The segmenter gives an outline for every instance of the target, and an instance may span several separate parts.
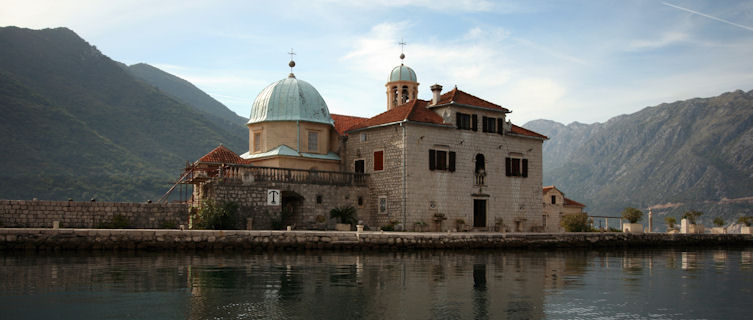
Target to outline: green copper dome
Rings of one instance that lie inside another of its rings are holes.
[[[256,98],[253,104],[248,124],[257,123],[267,121],[304,121],[328,124],[333,125],[333,121],[324,100],[315,88],[307,82],[297,79],[291,74],[288,78],[280,80],[271,84],[261,91]]]
[[[406,81],[417,82],[416,74],[413,69],[402,64],[394,68],[391,72],[390,77],[388,82],[401,81]]]

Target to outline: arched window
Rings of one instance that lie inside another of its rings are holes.
[[[407,86],[403,86],[402,89],[401,104],[409,101],[409,93],[408,88]]]

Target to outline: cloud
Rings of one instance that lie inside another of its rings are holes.
[[[628,50],[632,50],[636,51],[640,50],[653,49],[664,47],[687,41],[688,37],[687,33],[679,32],[664,32],[659,38],[653,39],[634,40],[628,44]]]

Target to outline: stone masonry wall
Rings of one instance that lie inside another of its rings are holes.
[[[249,184],[245,184],[235,181],[218,181],[207,185],[208,192],[213,199],[234,202],[239,205],[239,228],[244,229],[246,218],[253,218],[253,229],[272,229],[274,220],[280,220],[284,204],[278,205],[267,205],[267,190],[272,189],[281,190],[283,198],[286,194],[294,194],[300,197],[295,204],[295,210],[292,216],[281,222],[296,229],[333,229],[336,222],[329,218],[329,211],[336,207],[352,205],[357,211],[358,220],[366,220],[369,206],[367,202],[369,192],[366,186],[346,186],[286,183],[257,181]],[[325,222],[317,222],[317,216],[323,217]],[[358,201],[359,196],[362,200],[363,205],[359,206]],[[316,202],[318,197],[321,203]]]
[[[59,221],[61,228],[97,228],[100,224],[110,222],[116,214],[127,217],[132,228],[158,228],[168,225],[187,225],[188,216],[186,204],[179,204],[92,202],[59,201],[15,200],[0,200],[0,221],[3,227],[26,228],[51,228],[54,221]]]
[[[182,250],[205,249],[234,250],[342,249],[359,250],[459,249],[552,248],[597,248],[601,247],[624,248],[647,247],[732,246],[753,246],[753,235],[737,234],[672,234],[650,233],[643,234],[609,233],[563,233],[553,234],[531,233],[462,233],[432,232],[426,233],[392,232],[287,231],[203,230],[121,230],[99,229],[20,229],[0,228],[0,250],[54,250],[63,249],[80,250],[145,249]]]

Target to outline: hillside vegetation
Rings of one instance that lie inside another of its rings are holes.
[[[172,185],[187,160],[193,161],[221,143],[235,150],[247,149],[247,138],[233,127],[223,126],[195,107],[183,102],[140,80],[68,29],[64,28],[38,30],[7,27],[0,29],[0,110],[0,132],[4,139],[0,146],[3,182],[0,186],[0,199],[27,199],[34,198],[60,200],[70,197],[79,200],[95,197],[102,200],[125,201],[140,201],[157,198]]]

